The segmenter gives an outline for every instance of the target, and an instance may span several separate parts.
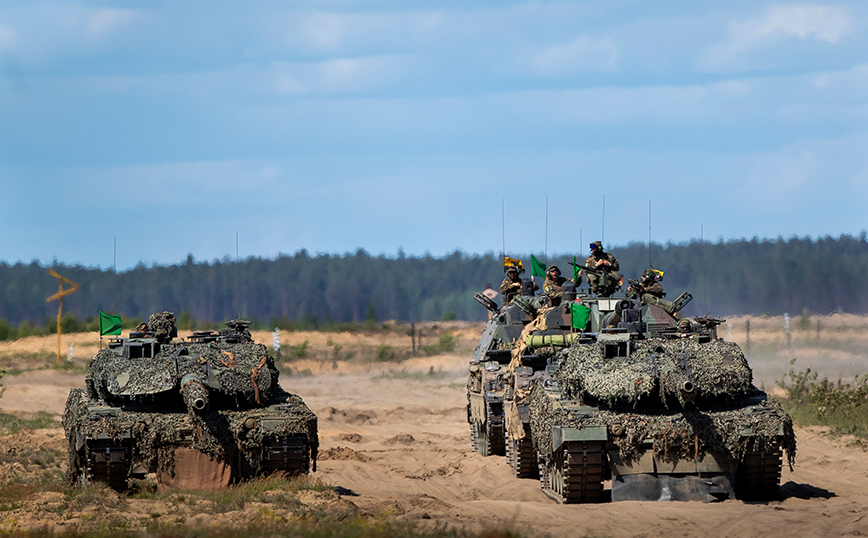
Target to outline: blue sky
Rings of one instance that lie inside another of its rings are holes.
[[[305,248],[312,252],[431,253],[500,251],[502,198],[506,209],[506,249],[511,252],[544,251],[548,197],[548,252],[585,253],[586,243],[601,236],[605,195],[605,241],[609,246],[647,240],[650,200],[655,242],[679,242],[698,237],[723,238],[856,234],[866,228],[865,205],[868,185],[868,6],[864,2],[656,1],[536,2],[250,1],[53,2],[7,0],[0,4],[0,259],[111,266],[113,237],[118,240],[118,267],[182,261],[188,253],[203,261],[234,254],[237,230],[241,256],[273,256]]]

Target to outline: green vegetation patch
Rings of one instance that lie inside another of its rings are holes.
[[[63,532],[62,536],[72,538],[100,538],[157,536],[161,538],[236,538],[286,536],[301,538],[373,538],[378,537],[401,538],[521,538],[525,534],[506,528],[493,528],[480,531],[462,530],[443,525],[434,527],[417,525],[410,522],[400,522],[390,518],[384,518],[372,520],[359,517],[345,519],[338,521],[325,521],[307,518],[289,521],[268,518],[266,512],[260,520],[249,524],[246,528],[230,527],[205,529],[181,525],[156,525],[143,532],[130,531],[122,522],[109,522],[95,530],[71,529]],[[42,529],[37,531],[11,530],[2,535],[11,538],[32,538],[50,535],[50,531]]]
[[[16,434],[22,429],[29,429],[58,428],[62,425],[52,415],[43,411],[20,416],[10,414],[0,413],[0,435]]]
[[[818,379],[818,374],[809,368],[797,372],[793,366],[796,359],[793,359],[788,373],[776,384],[786,392],[787,397],[781,404],[792,417],[795,422],[801,425],[818,425],[830,427],[833,434],[847,434],[855,436],[858,444],[862,445],[862,440],[868,439],[868,375],[858,376],[853,384],[844,383],[840,380],[833,382],[826,378]]]
[[[373,380],[421,380],[419,381],[442,380],[450,375],[439,369],[436,371],[432,365],[427,372],[408,372],[405,370],[395,371],[397,370],[390,369],[388,373],[384,373],[370,378]]]
[[[437,343],[428,345],[422,346],[422,351],[428,356],[450,353],[454,351],[457,344],[457,337],[450,332],[447,332],[439,337]]]

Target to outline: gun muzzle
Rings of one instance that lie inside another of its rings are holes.
[[[198,375],[191,373],[185,375],[181,381],[181,391],[189,412],[194,413],[203,411],[207,407],[208,401],[208,391]]]
[[[512,299],[512,304],[518,306],[524,313],[533,318],[537,315],[537,310],[526,297],[522,296],[518,296]]]
[[[486,296],[481,292],[476,292],[474,295],[474,299],[485,307],[492,312],[496,313],[499,308],[497,304],[490,298]]]
[[[693,298],[692,294],[685,292],[673,301],[673,314],[679,311],[685,307]]]

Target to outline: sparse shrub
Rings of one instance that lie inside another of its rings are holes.
[[[310,341],[306,340],[298,345],[289,345],[290,357],[301,358],[307,357],[309,353],[308,349]]]
[[[41,411],[22,417],[15,416],[10,414],[0,413],[0,434],[5,433],[13,434],[17,433],[22,429],[33,429],[52,428],[59,427],[60,423],[54,419],[52,415],[44,411]]]
[[[396,360],[396,353],[394,349],[390,346],[385,344],[381,344],[377,349],[375,356],[375,360],[378,362],[388,362]]]
[[[457,320],[457,316],[456,312],[452,311],[450,311],[443,314],[442,321],[453,321]]]
[[[824,425],[832,427],[833,433],[848,434],[863,438],[868,438],[868,375],[858,376],[852,385],[841,381],[833,382],[825,378],[818,380],[818,375],[809,368],[797,372],[794,367],[795,359],[791,359],[789,372],[777,384],[787,393],[787,399],[782,404],[796,422],[805,425]]]
[[[422,350],[427,356],[431,356],[441,354],[453,352],[457,344],[457,337],[450,332],[447,332],[439,337],[437,343],[428,345],[422,346]]]
[[[800,331],[808,331],[811,327],[811,317],[809,309],[804,309],[798,319],[795,325],[795,328]]]

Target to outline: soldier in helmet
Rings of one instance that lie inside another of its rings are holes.
[[[555,265],[550,265],[547,269],[546,274],[546,278],[543,285],[544,294],[548,297],[551,305],[554,306],[558,306],[561,302],[563,291],[563,284],[568,280],[572,282],[572,279],[567,279],[561,276],[561,270]]]
[[[672,315],[674,311],[674,306],[672,302],[664,299],[665,293],[653,268],[648,268],[641,274],[641,283],[628,287],[628,297],[632,292],[639,296],[641,305],[652,304],[659,306]]]
[[[503,306],[507,306],[511,302],[513,298],[521,293],[522,281],[519,276],[519,272],[517,267],[513,265],[509,265],[505,269],[507,275],[500,287],[501,294],[504,298],[503,302]],[[532,283],[534,290],[537,290],[539,287],[536,283]]]
[[[586,260],[585,266],[606,273],[605,279],[598,275],[588,273],[586,277],[589,285],[594,294],[601,297],[607,297],[619,289],[621,276],[617,272],[619,269],[619,264],[616,258],[611,254],[604,251],[600,241],[596,241],[590,244],[591,254]]]

